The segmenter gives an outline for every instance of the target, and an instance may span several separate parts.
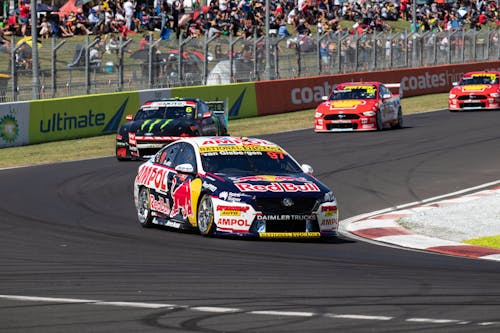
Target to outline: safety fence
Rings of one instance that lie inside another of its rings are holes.
[[[207,85],[294,78],[379,70],[486,61],[500,59],[499,29],[491,30],[450,31],[417,33],[403,33],[381,32],[360,35],[341,32],[312,36],[281,37],[275,36],[245,39],[229,36],[206,36],[198,38],[160,40],[150,43],[141,43],[137,37],[126,40],[109,35],[102,38],[83,36],[61,39],[42,39],[38,41],[38,77],[33,75],[32,43],[30,39],[11,39],[11,46],[0,53],[0,75],[0,90],[0,102],[20,101],[91,94],[186,86]],[[146,34],[146,40],[153,40],[152,34]],[[94,56],[97,50],[100,56]]]

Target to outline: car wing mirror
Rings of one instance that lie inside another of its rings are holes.
[[[308,164],[302,164],[301,169],[302,167],[303,172],[307,174],[312,175],[314,171],[312,167]]]
[[[458,82],[452,82],[452,86],[458,86]]]
[[[126,115],[125,119],[128,121],[132,121],[134,117],[133,115],[129,114],[130,115]]]
[[[195,173],[194,172],[194,168],[192,164],[188,163],[184,163],[175,167],[175,170],[180,173],[191,174]]]
[[[323,96],[320,98],[324,101],[327,101],[328,100],[328,96]]]
[[[382,95],[383,100],[384,99],[388,99],[392,97],[392,94],[386,93]]]

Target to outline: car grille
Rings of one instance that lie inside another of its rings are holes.
[[[458,97],[458,100],[483,100],[487,98],[485,95],[463,95]]]
[[[471,102],[467,103],[460,103],[462,109],[463,108],[483,108],[485,107],[485,103],[477,102]]]
[[[331,115],[326,115],[324,116],[324,120],[346,120],[355,119],[359,119],[359,115],[355,114],[329,114]]]
[[[312,211],[316,203],[316,198],[293,198],[294,204],[289,207],[285,207],[282,203],[283,198],[258,198],[256,201],[256,210],[260,211],[264,214],[293,214],[297,215],[302,214],[311,214]]]
[[[344,123],[342,124],[326,124],[326,128],[327,130],[338,129],[356,129],[358,128],[358,124],[354,123]]]

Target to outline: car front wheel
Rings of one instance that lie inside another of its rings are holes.
[[[140,189],[140,190],[138,198],[138,202],[137,213],[139,222],[143,227],[147,228],[152,226],[152,214],[151,216],[149,189],[148,189],[144,187]]]
[[[209,236],[213,233],[214,223],[214,216],[213,203],[211,198],[208,194],[204,194],[199,204],[197,217],[197,221],[198,229],[201,235],[205,236]]]

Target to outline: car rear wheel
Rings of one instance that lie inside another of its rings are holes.
[[[213,203],[211,197],[207,194],[205,194],[200,201],[198,209],[197,220],[198,229],[201,235],[205,236],[209,236],[213,233],[214,223],[214,214]]]
[[[152,214],[151,216],[149,189],[148,189],[144,187],[140,189],[138,197],[138,202],[137,213],[139,222],[143,227],[147,228],[152,226]]]
[[[401,109],[399,109],[398,112],[398,116],[397,123],[394,127],[394,128],[398,128],[399,129],[403,128],[403,114]]]
[[[377,130],[379,131],[383,130],[383,125],[381,111],[379,110],[377,110],[376,115],[376,122]]]

